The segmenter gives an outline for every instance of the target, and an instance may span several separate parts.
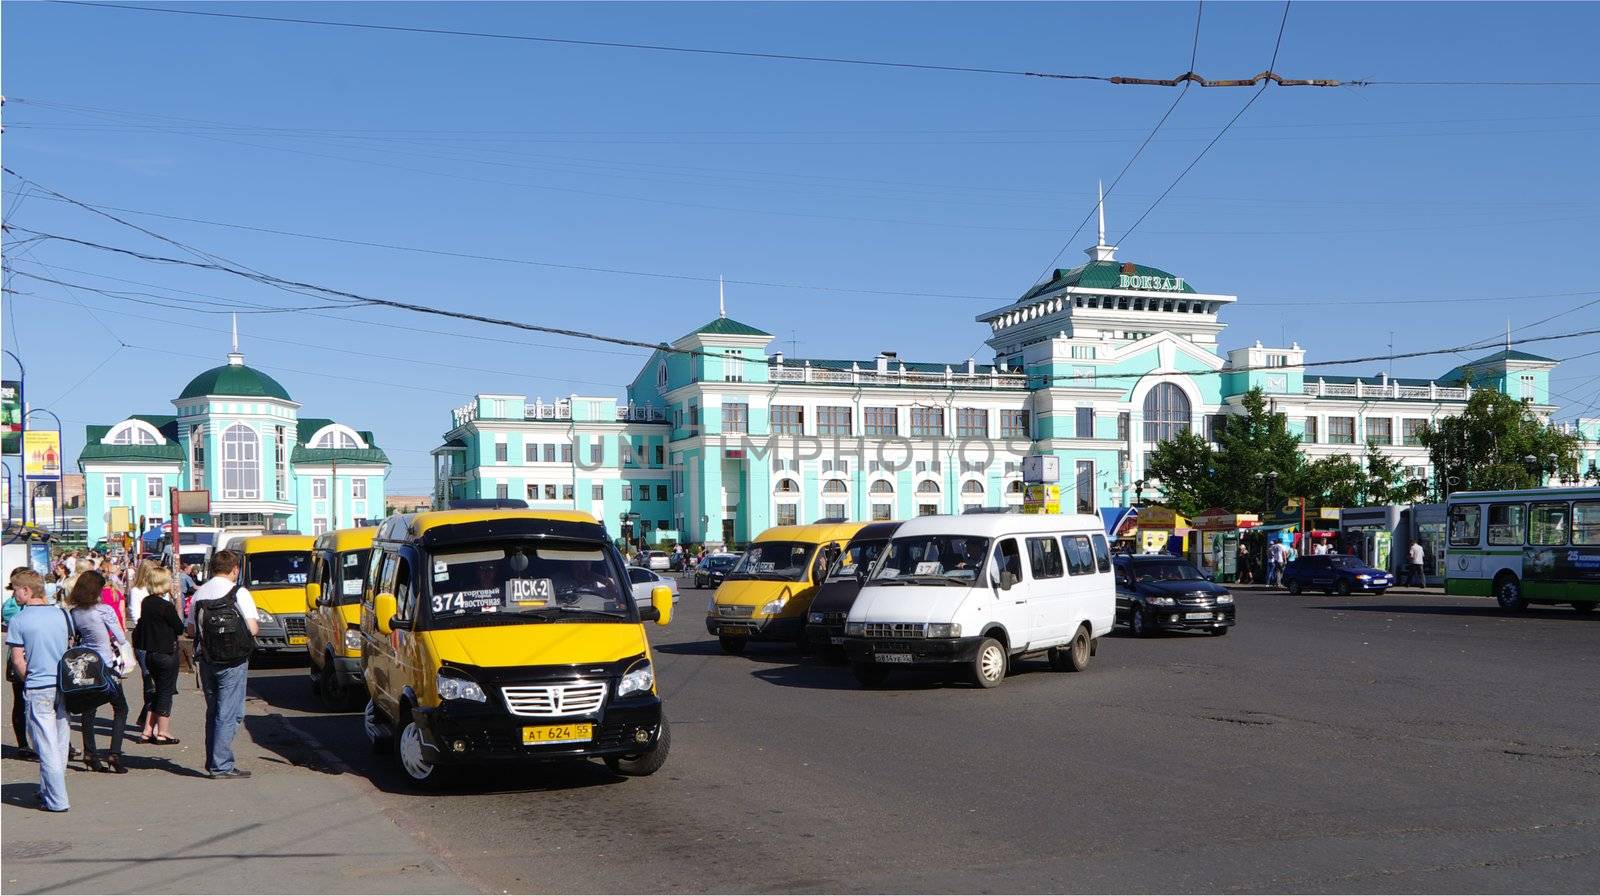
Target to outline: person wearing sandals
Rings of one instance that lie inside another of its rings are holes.
[[[79,644],[94,649],[108,670],[117,667],[119,647],[128,641],[111,606],[102,602],[101,595],[106,586],[105,578],[98,572],[91,569],[79,574],[66,600]],[[97,751],[95,735],[96,711],[92,710],[81,715],[80,722],[83,738],[83,758],[90,769],[97,772],[126,773],[127,769],[122,762],[121,750],[128,713],[127,703],[120,680],[112,678],[109,704],[113,712],[110,751],[102,757]]]
[[[173,584],[170,571],[156,567],[142,571],[145,594],[138,610],[138,622],[133,633],[133,642],[143,670],[144,703],[141,715],[142,733],[135,741],[141,744],[174,745],[180,742],[170,734],[170,717],[179,674],[178,639],[185,627],[173,602]]]

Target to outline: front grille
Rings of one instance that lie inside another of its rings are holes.
[[[752,618],[755,607],[752,605],[719,605],[717,608],[717,616],[727,618]]]
[[[306,617],[298,615],[280,617],[283,621],[286,633],[290,636],[306,635]]]
[[[1212,595],[1206,592],[1195,592],[1190,594],[1179,596],[1178,601],[1179,605],[1186,607],[1208,608],[1214,605],[1214,599]]]
[[[833,613],[824,613],[820,614],[822,624],[835,625],[843,624],[846,620],[847,614],[843,612],[835,612]]]
[[[599,711],[604,702],[608,687],[604,681],[563,684],[503,687],[502,691],[508,710],[515,715],[529,717],[556,717],[595,714]]]
[[[925,625],[920,623],[866,623],[864,631],[865,637],[873,639],[921,639],[925,637]]]

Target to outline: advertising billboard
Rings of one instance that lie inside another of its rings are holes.
[[[58,431],[32,430],[23,433],[24,471],[25,478],[31,480],[59,480],[62,474],[61,437]]]
[[[13,380],[0,381],[0,438],[0,455],[11,456],[19,455],[21,451],[21,438],[23,410],[21,404],[21,382]]]

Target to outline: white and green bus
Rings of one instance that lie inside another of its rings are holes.
[[[1503,609],[1517,612],[1532,603],[1569,603],[1579,611],[1593,611],[1600,603],[1600,488],[1556,488],[1454,493],[1447,499],[1446,594],[1495,598]]]

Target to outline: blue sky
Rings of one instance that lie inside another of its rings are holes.
[[[915,360],[989,359],[974,314],[1014,298],[1035,282],[1090,208],[1096,179],[1111,180],[1175,96],[1166,88],[742,59],[276,24],[13,2],[4,18],[5,164],[40,183],[96,204],[263,228],[533,262],[749,281],[974,297],[898,296],[729,284],[729,315],[776,333],[789,355],[863,358],[889,348]],[[1600,212],[1600,89],[1380,87],[1269,90],[1122,245],[1119,257],[1173,271],[1205,291],[1239,294],[1223,347],[1297,339],[1316,361],[1388,352],[1440,347],[1503,335],[1551,335],[1600,325],[1599,305],[1526,326],[1600,297],[1593,270]],[[1169,77],[1188,68],[1194,4],[200,4],[190,8],[576,38],[1064,72]],[[619,394],[642,360],[640,352],[379,310],[240,316],[246,358],[279,378],[311,416],[329,416],[374,430],[395,461],[390,493],[427,491],[428,451],[472,392]],[[138,224],[267,273],[366,293],[651,341],[674,338],[716,315],[716,283],[395,251],[128,214]],[[1600,7],[1583,4],[1297,4],[1291,10],[1277,69],[1289,77],[1396,80],[1587,80]],[[14,276],[3,341],[29,365],[31,401],[63,416],[73,457],[85,422],[109,423],[135,411],[164,413],[189,377],[225,355],[228,321],[219,304],[159,308]],[[166,303],[321,304],[229,276],[156,265],[56,243],[24,247],[15,269]],[[1115,241],[1250,97],[1249,89],[1192,89],[1107,203]],[[1247,77],[1267,67],[1282,6],[1208,3],[1195,68],[1210,78]],[[25,227],[151,251],[172,247],[34,194],[6,178],[8,220]],[[1558,369],[1563,418],[1600,400],[1600,354]],[[1437,376],[1459,356],[1396,361],[1397,375]],[[1600,348],[1592,337],[1525,347],[1560,359]],[[1061,253],[1060,267],[1081,262],[1093,225]],[[1328,372],[1377,373],[1381,361]]]

